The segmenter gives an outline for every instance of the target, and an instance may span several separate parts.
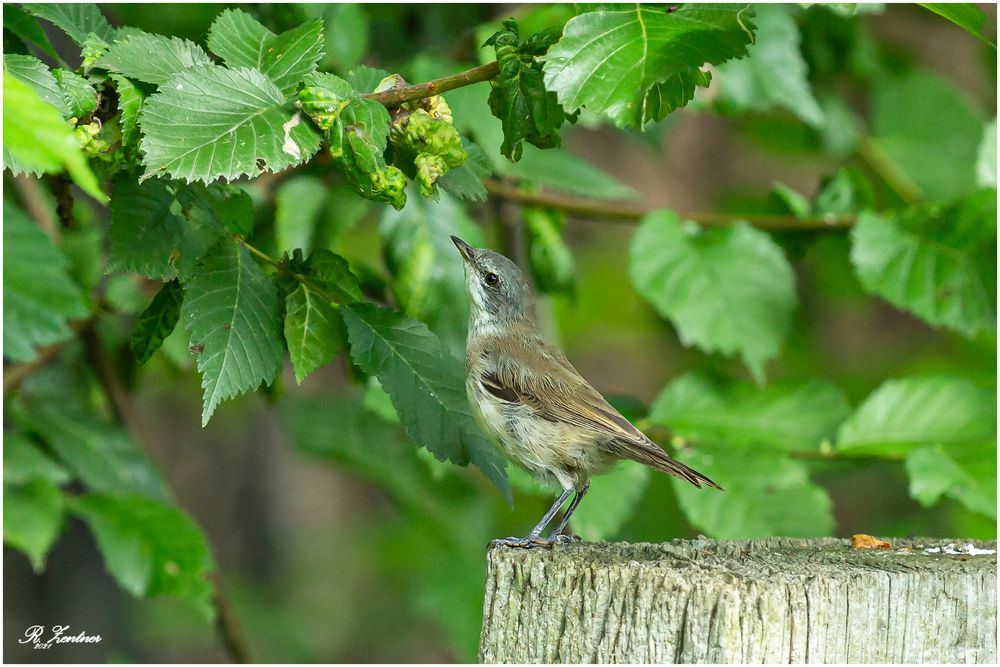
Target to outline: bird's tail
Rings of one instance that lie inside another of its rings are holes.
[[[724,490],[721,486],[705,475],[685,464],[672,458],[656,444],[651,441],[640,443],[628,441],[616,441],[615,454],[633,460],[689,482],[696,487],[709,486],[720,490]]]

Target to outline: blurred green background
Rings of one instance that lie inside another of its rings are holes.
[[[181,502],[208,534],[255,657],[261,661],[386,662],[473,661],[480,629],[485,546],[490,538],[526,532],[551,500],[517,483],[513,512],[477,471],[447,466],[411,446],[397,426],[379,416],[380,394],[349,379],[341,359],[296,386],[289,367],[278,388],[223,404],[207,429],[199,428],[200,388],[183,338],[176,335],[134,380],[135,403],[158,462]],[[638,203],[681,211],[765,212],[776,182],[811,197],[823,176],[844,165],[870,170],[855,147],[872,123],[878,98],[882,122],[903,124],[915,114],[937,119],[922,126],[928,136],[917,159],[926,161],[927,190],[952,188],[946,143],[996,117],[996,51],[916,5],[889,5],[849,15],[838,7],[793,8],[804,58],[821,107],[844,120],[815,129],[779,107],[754,111],[714,97],[715,84],[691,106],[640,133],[622,131],[583,120],[564,132],[565,149],[606,173],[598,181],[636,191]],[[929,325],[863,292],[848,261],[847,235],[832,232],[806,244],[791,236],[781,239],[796,271],[800,306],[781,356],[768,366],[768,380],[821,377],[842,388],[854,407],[889,378],[944,372],[996,390],[996,334],[985,332],[972,339]],[[214,661],[224,659],[211,628],[187,605],[170,599],[136,600],[115,586],[83,525],[73,522],[55,547],[42,574],[33,573],[24,555],[5,548],[4,647],[9,661]],[[740,362],[683,347],[674,331],[634,289],[627,276],[630,225],[570,218],[565,237],[576,258],[575,294],[541,298],[544,325],[584,376],[621,405],[648,404],[671,379],[693,370],[750,380]],[[400,72],[414,82],[480,59],[479,44],[508,15],[518,16],[525,27],[567,10],[507,5],[292,5],[243,6],[276,31],[318,15],[327,21],[327,56],[321,67],[338,71],[359,62]],[[897,461],[810,461],[812,476],[831,496],[837,537],[860,533],[995,539],[996,522],[948,498],[927,509],[910,497],[905,469]],[[576,530],[593,521],[605,539],[658,542],[699,533],[683,516],[669,478],[624,468],[607,483],[623,506],[590,497]],[[364,205],[351,212],[331,206],[314,212],[319,236],[335,236],[330,245],[360,266],[385,267],[378,227],[382,210]],[[226,5],[124,5],[101,7],[112,22],[203,42],[209,24]],[[493,248],[519,247],[517,208],[492,201],[467,208],[429,204],[427,216],[467,216]],[[106,638],[100,645],[33,652],[16,642],[26,626],[61,622]],[[275,184],[262,177],[247,186],[266,217],[282,206]],[[105,213],[81,200],[77,217],[98,220]],[[320,175],[323,165],[312,164],[298,171]],[[462,100],[449,95],[458,121]],[[447,314],[460,331],[463,316]],[[982,6],[995,22],[995,5]]]

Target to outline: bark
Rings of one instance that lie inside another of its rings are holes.
[[[996,555],[953,555],[926,552],[926,548],[948,544],[940,540],[894,540],[893,550],[853,550],[847,540],[774,538],[754,541],[677,540],[665,544],[582,543],[529,550],[494,547],[489,552],[480,653],[481,662],[698,663],[920,663],[997,663]],[[974,543],[977,548],[996,550],[994,543]]]

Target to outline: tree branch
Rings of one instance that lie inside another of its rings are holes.
[[[483,179],[483,183],[490,195],[527,205],[556,209],[572,216],[633,224],[654,210],[625,202],[605,202],[555,193],[532,193],[526,192],[513,185],[494,179]],[[744,221],[757,228],[774,231],[806,231],[846,229],[853,225],[856,219],[854,215],[801,217],[786,215],[731,215],[708,212],[691,212],[680,216],[705,226],[719,226]]]
[[[459,88],[495,78],[499,72],[498,62],[494,62],[467,70],[459,73],[415,85],[391,89],[380,93],[369,93],[363,96],[372,99],[389,108],[397,107],[403,103],[429,97]]]

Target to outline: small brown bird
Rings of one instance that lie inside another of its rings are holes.
[[[721,490],[720,486],[704,475],[675,460],[628,421],[585,380],[558,349],[546,343],[538,333],[530,287],[519,268],[511,260],[491,250],[473,248],[459,238],[451,237],[465,261],[470,310],[465,371],[467,394],[479,423],[496,441],[507,456],[545,484],[555,483],[564,490],[527,537],[496,540],[503,545],[525,547],[573,539],[562,532],[589,488],[591,476],[608,470],[617,460],[630,459],[685,480],[698,487],[704,484]],[[547,539],[540,535],[573,491],[575,495],[560,522]]]

